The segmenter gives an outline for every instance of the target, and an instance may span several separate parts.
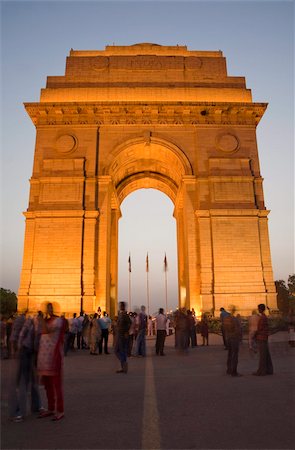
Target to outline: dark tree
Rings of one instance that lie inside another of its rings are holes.
[[[7,318],[16,312],[17,308],[17,298],[16,294],[12,291],[7,289],[1,288],[0,289],[0,311],[1,315],[7,317]]]

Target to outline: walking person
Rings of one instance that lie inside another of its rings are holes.
[[[37,363],[37,371],[45,387],[48,404],[48,409],[40,413],[38,417],[43,418],[50,416],[53,416],[52,421],[60,421],[64,416],[64,404],[63,381],[64,334],[65,332],[66,323],[64,318],[54,315],[52,303],[47,303],[47,314],[46,318],[40,317],[41,333]]]
[[[16,376],[16,388],[13,395],[10,399],[10,415],[13,419],[14,422],[22,422],[27,414],[27,403],[28,393],[30,390],[31,410],[32,413],[41,412],[41,400],[37,378],[36,370],[37,354],[37,349],[35,345],[38,341],[37,335],[38,331],[38,326],[35,327],[34,319],[28,316],[25,321],[19,335],[18,342],[18,364]]]
[[[240,333],[241,333],[239,320],[231,314],[227,314],[224,319],[223,325],[224,327],[224,332],[227,345],[228,354],[227,361],[227,374],[233,377],[237,377],[242,375],[237,372],[240,338]]]
[[[273,375],[273,366],[268,344],[269,329],[268,326],[268,320],[265,314],[265,304],[258,304],[258,310],[260,315],[258,323],[256,335],[256,339],[258,347],[259,355],[259,366],[256,372],[253,373],[253,375],[260,376]]]
[[[131,324],[131,320],[125,309],[126,307],[125,302],[119,302],[119,308],[118,319],[116,325],[116,334],[115,349],[115,353],[120,362],[120,368],[115,373],[123,373],[127,374],[128,370],[128,364],[127,360],[128,354],[128,347],[129,331]]]
[[[164,309],[160,308],[158,313],[155,318],[156,330],[156,355],[159,355],[164,356],[164,347],[166,335],[166,330],[167,318],[165,314],[164,313]]]

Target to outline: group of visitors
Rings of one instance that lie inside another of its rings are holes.
[[[50,302],[47,306],[45,316],[40,310],[35,318],[30,316],[24,312],[16,317],[13,323],[9,345],[14,364],[9,395],[9,413],[13,421],[18,422],[23,421],[27,413],[27,399],[28,389],[30,389],[31,395],[31,411],[38,414],[37,417],[42,418],[52,416],[52,421],[60,421],[64,416],[64,402],[62,373],[64,350],[64,338],[67,327],[67,322],[65,318],[56,316],[53,311],[53,307]],[[39,387],[39,383],[43,384],[46,392],[47,400],[47,410],[42,407]]]
[[[34,318],[23,313],[16,316],[9,331],[9,339],[1,332],[1,348],[3,335],[15,364],[15,368],[11,383],[9,407],[10,417],[16,422],[22,422],[27,413],[27,395],[30,388],[31,410],[40,419],[51,416],[53,421],[60,421],[64,416],[63,373],[63,358],[69,350],[82,349],[89,350],[90,355],[109,354],[108,339],[110,331],[112,331],[114,352],[119,362],[117,373],[128,374],[128,357],[146,357],[146,337],[148,333],[148,316],[143,305],[139,312],[127,312],[125,303],[120,301],[118,314],[112,322],[106,312],[99,312],[89,316],[81,312],[79,316],[75,314],[69,319],[55,315],[52,304],[48,303],[45,315],[40,310]],[[268,320],[265,314],[265,304],[258,304],[258,314],[254,311],[249,320],[249,347],[252,352],[259,352],[259,367],[253,375],[261,376],[273,374],[273,367],[268,345]],[[186,352],[189,346],[197,348],[197,326],[202,338],[202,346],[209,344],[209,331],[207,315],[203,315],[198,325],[193,311],[181,309],[175,312],[173,319],[175,331],[175,347],[181,352]],[[234,377],[242,376],[237,372],[239,348],[242,336],[240,319],[222,308],[220,308],[220,320],[224,346],[227,351],[227,374]],[[168,319],[161,307],[154,320],[156,334],[155,351],[156,356],[165,356],[165,343]],[[43,409],[39,389],[40,384],[44,385],[47,398],[47,408]]]
[[[259,304],[258,307],[259,316],[254,310],[249,320],[249,349],[255,352],[259,351],[259,365],[257,371],[252,374],[258,376],[273,375],[273,366],[268,344],[268,338],[269,334],[268,321],[265,311],[266,308],[264,304]],[[239,348],[242,338],[242,328],[239,318],[228,312],[222,307],[220,309],[221,329],[225,348],[228,352],[227,363],[227,374],[233,377],[243,376],[237,372]]]
[[[81,312],[79,318],[75,312],[72,318],[68,319],[68,328],[66,333],[64,347],[65,354],[66,356],[69,350],[82,349],[86,349],[90,350],[90,354],[93,355],[102,354],[103,350],[105,354],[109,354],[108,347],[108,339],[111,326],[111,320],[106,312],[104,311],[101,316],[100,312],[90,316]],[[74,346],[76,341],[76,347]]]

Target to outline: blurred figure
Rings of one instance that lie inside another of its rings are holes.
[[[189,344],[187,344],[192,346],[190,347],[196,347],[197,345],[196,323],[196,322],[191,310],[187,310],[187,316],[189,331],[188,330],[189,338]]]
[[[90,321],[89,316],[85,313],[83,322],[82,335],[82,348],[85,349],[90,349],[89,338]]]
[[[147,322],[148,331],[147,335],[149,336],[153,336],[153,321],[152,316],[149,315],[148,318],[148,324]]]
[[[10,316],[6,322],[6,347],[7,351],[6,355],[6,359],[9,359],[11,355],[11,343],[10,338],[11,336],[14,319],[14,316]]]
[[[252,314],[248,319],[248,341],[249,349],[255,352],[256,354],[257,350],[256,335],[259,319],[259,315],[258,315],[256,310],[252,310]]]
[[[220,311],[221,329],[224,346],[224,347],[227,351],[228,348],[225,335],[224,325],[224,321],[226,317],[230,316],[230,313],[226,311],[222,306],[220,309]]]
[[[200,325],[200,331],[203,341],[202,346],[206,345],[205,344],[205,342],[208,347],[209,343],[209,329],[208,324],[207,317],[204,313],[203,315],[199,325]]]
[[[102,317],[99,318],[99,322],[101,330],[101,338],[99,341],[99,354],[102,354],[102,349],[104,346],[104,352],[105,354],[109,354],[108,347],[108,342],[109,330],[111,326],[111,320],[108,316],[108,314],[104,310]]]
[[[135,355],[145,357],[146,355],[146,338],[147,320],[147,316],[145,312],[145,306],[141,305],[141,310],[136,319],[137,320],[137,324],[138,334],[136,339],[135,348]]]
[[[125,309],[125,302],[119,302],[119,310],[117,324],[116,326],[117,330],[117,335],[115,345],[115,353],[120,362],[120,369],[117,370],[116,373],[123,373],[127,374],[128,370],[128,364],[127,360],[128,350],[128,345],[129,331],[131,324],[131,320]]]
[[[77,348],[79,349],[83,348],[83,326],[84,318],[83,311],[81,311],[79,317],[78,317],[76,322],[77,324]]]
[[[111,333],[112,331],[113,337],[113,347],[115,350],[118,337],[118,316],[115,316],[112,322]]]
[[[169,317],[167,315],[166,318],[167,316],[166,329],[166,335],[169,336],[170,334],[170,325],[171,321]]]
[[[164,356],[164,347],[166,335],[166,330],[167,318],[165,314],[164,313],[164,309],[160,308],[158,313],[155,318],[156,330],[156,355],[159,355]]]
[[[224,328],[225,339],[227,344],[228,353],[227,362],[227,374],[233,377],[242,376],[237,371],[240,340],[240,324],[237,318],[230,314],[227,314],[224,318],[223,324]]]
[[[6,358],[7,353],[6,348],[6,321],[2,315],[1,316],[1,359],[4,358],[2,359]]]
[[[175,330],[176,348],[177,348],[181,351],[186,351],[188,350],[189,340],[189,334],[190,324],[188,320],[188,316],[186,314],[186,310],[187,309],[183,308],[181,310],[177,310],[175,314]]]
[[[14,357],[18,355],[18,341],[20,333],[25,321],[25,316],[27,312],[28,311],[23,311],[23,312],[14,316],[14,319],[12,324],[12,328],[10,336],[11,355]]]
[[[133,345],[134,341],[135,327],[135,318],[133,313],[131,312],[129,312],[129,317],[131,321],[131,325],[129,329],[128,346],[128,357],[131,357],[132,353]]]
[[[268,320],[265,314],[265,304],[258,304],[258,310],[260,315],[258,323],[256,335],[256,339],[258,347],[259,355],[259,366],[257,371],[253,373],[253,375],[262,376],[269,375],[273,375],[273,366],[271,356],[269,351],[268,342],[269,329],[268,328]]]
[[[61,420],[64,416],[63,374],[63,359],[64,353],[63,349],[66,324],[64,318],[54,315],[52,303],[48,303],[46,310],[46,318],[40,317],[41,335],[37,363],[37,367],[38,373],[45,388],[48,402],[48,409],[40,413],[38,417],[42,418],[50,416],[54,416],[52,420],[57,421]]]
[[[74,313],[72,319],[71,317],[68,321],[69,327],[68,347],[68,349],[73,350],[74,350],[76,337],[78,332],[78,320],[76,316],[76,313]]]
[[[38,344],[40,336],[40,330],[37,321],[29,316],[25,319],[24,324],[20,332],[18,340],[18,364],[16,376],[16,388],[10,400],[10,415],[13,419],[14,422],[22,422],[27,414],[27,400],[29,388],[31,393],[31,409],[32,413],[37,412],[41,412],[41,401],[37,379],[36,367],[37,359]]]
[[[98,316],[98,313],[95,313],[91,321],[90,320],[89,334],[89,338],[90,354],[93,355],[98,355],[97,348],[99,343],[101,339],[101,329]]]

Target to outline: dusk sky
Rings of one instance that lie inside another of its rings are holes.
[[[38,1],[1,1],[1,77],[2,97],[1,138],[1,287],[17,292],[22,261],[25,221],[22,212],[27,209],[29,194],[29,179],[32,173],[35,139],[35,128],[23,107],[23,103],[39,101],[40,89],[46,86],[46,77],[50,75],[64,75],[66,58],[71,48],[78,50],[104,50],[106,45],[130,45],[142,42],[149,42],[165,45],[187,45],[188,50],[221,50],[226,58],[229,76],[245,76],[247,87],[252,90],[253,101],[270,103],[257,129],[257,138],[266,207],[271,210],[269,217],[270,242],[275,279],[286,279],[294,270],[294,77],[294,1],[111,1],[64,1],[56,2]],[[126,198],[121,206],[119,262],[119,300],[128,300],[128,257],[130,251],[132,260],[132,304],[139,305],[146,302],[146,278],[145,265],[146,253],[149,252],[150,266],[149,278],[150,286],[151,312],[165,305],[163,261],[166,251],[168,262],[169,310],[177,306],[176,232],[172,201],[160,192],[152,190],[137,191]]]

